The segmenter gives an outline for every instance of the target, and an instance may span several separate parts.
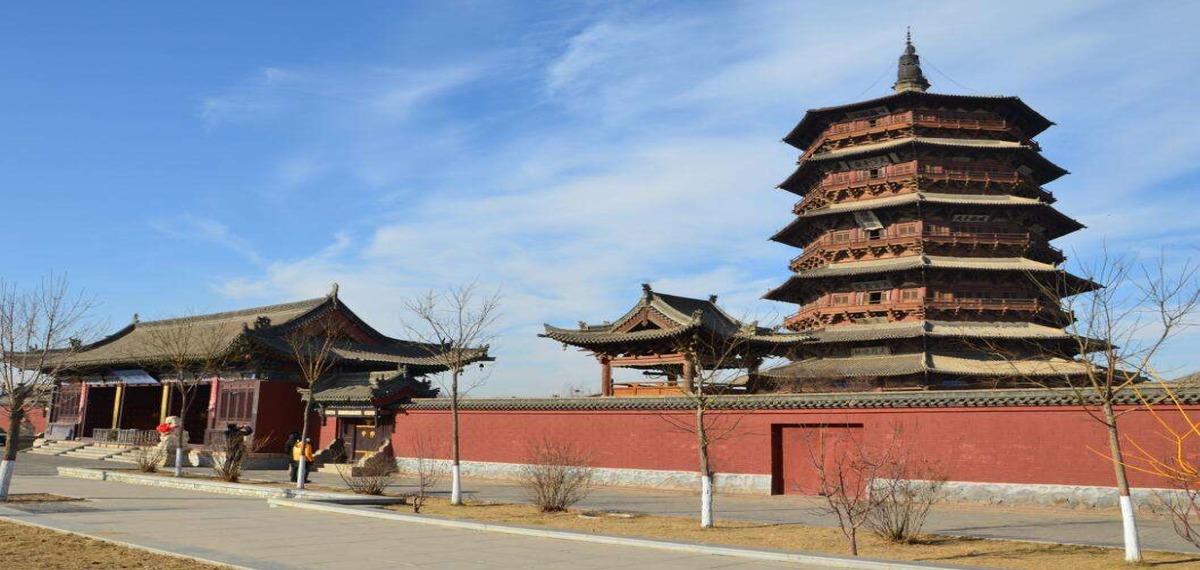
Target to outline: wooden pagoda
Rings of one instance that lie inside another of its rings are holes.
[[[643,293],[636,305],[614,322],[594,326],[581,321],[577,329],[561,328],[546,324],[543,336],[591,352],[601,364],[601,396],[669,395],[692,391],[697,365],[710,369],[739,369],[748,372],[738,390],[753,391],[757,371],[764,358],[787,355],[807,337],[792,333],[781,333],[733,318],[717,306],[715,294],[704,300],[654,292],[649,284],[643,284]],[[640,369],[656,380],[613,384],[612,367]]]
[[[801,151],[796,169],[779,187],[802,197],[794,207],[795,219],[771,238],[803,250],[790,262],[791,277],[764,298],[800,305],[798,311],[784,321],[788,328],[813,336],[804,358],[763,373],[788,389],[879,389],[1013,385],[1062,381],[1080,373],[1075,340],[1063,330],[1071,317],[1061,307],[1061,297],[1090,290],[1098,285],[1058,269],[1065,256],[1049,242],[1083,226],[1055,209],[1053,194],[1041,187],[1067,173],[1044,157],[1033,138],[1053,124],[1016,97],[931,94],[910,37],[901,58],[893,94],[868,101],[811,110],[783,140]]]

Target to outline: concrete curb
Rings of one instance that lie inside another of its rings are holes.
[[[50,525],[20,519],[16,517],[28,516],[29,513],[5,507],[0,507],[0,520],[26,526],[53,531],[58,533],[78,536],[122,547],[174,558],[194,561],[215,566],[219,568],[226,568],[236,570],[258,570],[253,568],[185,554],[136,544],[86,533],[58,528]]]
[[[342,493],[336,493],[235,483],[202,479],[165,477],[101,469],[70,467],[57,467],[58,475],[64,477],[135,484],[191,491],[223,494],[266,499],[281,498],[299,498],[346,504],[375,504],[404,503],[404,498],[372,497]]]
[[[833,555],[799,553],[775,550],[762,550],[691,543],[632,538],[610,535],[592,534],[527,527],[464,521],[434,517],[398,514],[376,509],[325,504],[307,500],[272,498],[267,500],[270,506],[296,508],[336,514],[356,516],[469,530],[621,546],[635,547],[696,554],[725,556],[766,561],[798,563],[830,568],[848,568],[868,570],[978,570],[978,567],[891,561],[877,559],[848,557]]]

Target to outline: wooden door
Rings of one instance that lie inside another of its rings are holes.
[[[354,424],[354,444],[353,448],[352,459],[356,461],[367,455],[376,451],[390,436],[390,430],[388,425],[368,424]]]
[[[819,495],[823,492],[819,466],[824,468],[828,479],[841,473],[849,486],[860,486],[866,483],[857,479],[851,465],[864,445],[862,424],[799,424],[799,425],[772,425],[772,493],[779,494]]]

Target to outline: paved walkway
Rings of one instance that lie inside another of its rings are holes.
[[[976,537],[1071,543],[1122,548],[1122,530],[1119,511],[1115,509],[1081,509],[963,504],[937,505],[932,511],[925,527],[925,532]],[[718,518],[766,523],[836,526],[836,522],[814,511],[821,505],[820,499],[810,497],[717,495],[714,507]],[[699,509],[699,496],[688,492],[643,490],[605,487],[595,489],[578,508],[663,515],[696,517]],[[1186,552],[1200,552],[1197,548],[1179,537],[1166,517],[1147,513],[1138,515],[1143,548]],[[522,490],[512,481],[470,479],[464,481],[464,492],[476,499],[499,502],[528,502]],[[287,474],[283,471],[249,471],[246,477],[284,481]],[[313,473],[312,481],[323,485],[345,486],[336,474]],[[410,492],[416,489],[411,480],[401,478],[390,490],[398,492]],[[448,495],[448,480],[438,491]]]
[[[374,520],[360,517],[268,507],[264,500],[106,482],[24,474],[14,477],[14,492],[47,492],[85,498],[87,502],[32,505],[21,511],[0,505],[0,514],[44,525],[244,567],[265,570],[322,569],[364,570],[405,567],[475,570],[502,568],[597,570],[601,569],[642,568],[692,570],[716,568],[744,569],[815,568],[791,564],[756,562],[732,557],[690,554],[443,528],[427,525]]]
[[[975,505],[940,505],[932,511],[926,526],[927,532],[994,538],[1075,543],[1114,547],[1122,546],[1119,514],[1115,509],[1105,510]],[[818,504],[816,499],[801,497],[771,497],[718,495],[715,506],[718,518],[771,523],[792,523],[833,526],[829,519],[812,511]],[[687,492],[635,490],[616,488],[597,488],[590,497],[580,504],[581,508],[679,516],[696,516],[699,498]],[[1200,552],[1197,548],[1178,537],[1173,530],[1170,521],[1160,516],[1141,514],[1139,520],[1143,548],[1187,552]],[[525,498],[520,488],[511,482],[490,480],[465,480],[464,490],[476,499],[503,502],[524,502]],[[52,475],[58,465],[70,465],[107,468],[118,466],[112,463],[23,454],[18,462],[18,473]],[[246,477],[281,481],[286,479],[285,471],[248,471]],[[313,481],[324,485],[344,486],[338,475],[313,473]],[[401,479],[391,489],[399,493],[413,490],[412,481]],[[440,492],[448,492],[444,485]]]

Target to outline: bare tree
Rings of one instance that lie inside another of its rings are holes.
[[[1135,386],[1139,399],[1161,429],[1156,435],[1166,441],[1171,451],[1168,455],[1146,449],[1137,438],[1127,437],[1126,441],[1131,449],[1126,458],[1126,466],[1134,470],[1159,477],[1169,482],[1173,490],[1156,494],[1157,499],[1172,521],[1174,529],[1179,536],[1194,545],[1200,547],[1200,463],[1195,459],[1200,445],[1200,421],[1188,415],[1172,384],[1156,378],[1161,395],[1156,397]],[[1177,417],[1177,422],[1168,421],[1167,416]],[[1169,411],[1160,411],[1156,406],[1165,406]]]
[[[679,339],[675,350],[684,356],[683,373],[685,380],[681,396],[687,400],[692,416],[688,421],[666,413],[659,415],[676,429],[693,435],[696,441],[701,488],[700,525],[704,529],[714,527],[713,488],[714,470],[710,450],[715,443],[737,436],[741,421],[753,410],[745,410],[714,412],[714,403],[719,394],[729,392],[737,381],[744,378],[749,382],[753,373],[757,368],[757,358],[751,354],[751,344],[746,337],[739,335],[723,337],[698,332]]]
[[[493,327],[499,316],[499,293],[481,294],[474,283],[461,286],[452,286],[442,293],[431,290],[421,296],[405,301],[405,307],[414,322],[406,321],[405,326],[409,333],[427,346],[430,360],[445,368],[449,378],[448,384],[451,409],[451,505],[462,505],[460,457],[460,431],[459,402],[461,395],[474,386],[460,387],[460,378],[465,368],[472,363],[487,359],[488,344],[494,337]]]
[[[822,426],[809,433],[806,442],[810,463],[816,472],[818,487],[815,491],[826,501],[816,512],[834,517],[847,541],[849,553],[854,556],[858,556],[858,532],[870,523],[872,515],[876,510],[876,496],[871,493],[870,482],[876,478],[880,469],[890,461],[886,454],[889,447],[885,445],[879,455],[867,449],[867,442],[850,431],[840,429],[836,426]]]
[[[229,345],[230,331],[222,329],[223,324],[207,322],[188,316],[164,322],[143,325],[146,329],[148,346],[154,355],[145,365],[163,370],[169,378],[164,378],[165,389],[173,390],[180,400],[180,424],[175,435],[177,439],[174,457],[174,477],[183,477],[184,448],[188,442],[183,439],[188,416],[197,393],[204,382],[220,374],[227,367],[232,351]]]
[[[1189,261],[1172,269],[1163,255],[1150,264],[1141,264],[1129,256],[1112,256],[1106,248],[1094,262],[1078,268],[1081,277],[1103,286],[1084,291],[1063,279],[1054,284],[1034,279],[1043,298],[1060,299],[1064,313],[1071,319],[1065,330],[1073,339],[1072,344],[1056,357],[1073,365],[1072,372],[1063,374],[1061,380],[1074,392],[1076,400],[1085,413],[1105,427],[1118,493],[1123,526],[1126,562],[1140,562],[1142,557],[1134,506],[1132,502],[1118,421],[1121,415],[1115,408],[1118,398],[1133,386],[1151,376],[1156,357],[1180,331],[1188,327],[1200,301],[1200,282],[1196,280],[1199,267]],[[1023,356],[993,345],[993,353],[1013,355],[1014,361]],[[1045,379],[1029,376],[1029,382],[1044,384]],[[1014,375],[1021,376],[1021,371],[1014,362]],[[1039,345],[1035,350],[1044,352],[1046,347]]]
[[[324,380],[335,364],[334,349],[344,333],[341,327],[333,322],[326,320],[302,325],[287,334],[285,339],[298,369],[298,379],[302,382],[303,416],[300,444],[303,449],[308,440],[310,418],[312,414],[313,394]],[[301,453],[297,472],[296,489],[304,489],[308,467],[306,454]],[[288,449],[284,452],[290,454],[294,451]]]
[[[90,332],[85,320],[94,303],[88,298],[72,292],[66,277],[49,275],[31,289],[18,289],[16,284],[0,280],[0,410],[7,412],[9,420],[3,458],[0,462],[0,500],[7,500],[21,436],[22,421],[35,406],[50,405],[50,396],[55,380],[69,358],[83,348],[82,338]]]

